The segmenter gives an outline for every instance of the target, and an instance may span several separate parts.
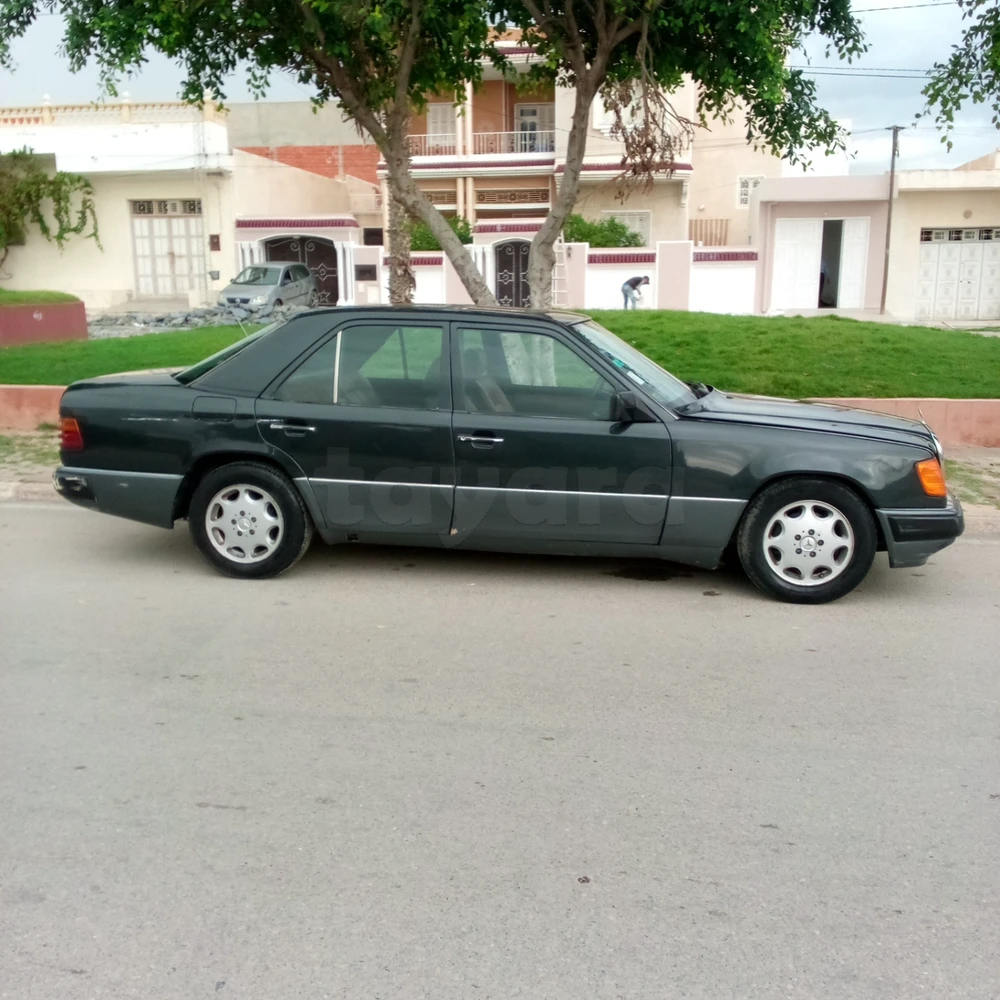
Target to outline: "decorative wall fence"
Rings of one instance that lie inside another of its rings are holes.
[[[695,249],[689,240],[657,244],[655,249],[616,250],[592,249],[586,244],[563,244],[559,249],[552,301],[556,307],[588,311],[624,308],[623,283],[633,277],[649,277],[650,283],[642,288],[639,309],[674,309],[733,314],[753,314],[758,263],[756,250]],[[421,304],[469,304],[469,299],[454,269],[442,252],[413,254],[411,262],[416,284],[414,301]],[[496,291],[496,244],[477,244],[467,249],[491,290]],[[381,301],[387,301],[387,272],[380,275]],[[385,258],[380,255],[384,271]]]

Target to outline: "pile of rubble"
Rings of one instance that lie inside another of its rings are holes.
[[[141,334],[233,325],[258,325],[284,319],[303,310],[302,306],[285,306],[255,310],[219,306],[194,308],[183,311],[160,313],[139,312],[110,313],[88,317],[89,339],[102,339],[127,337]]]

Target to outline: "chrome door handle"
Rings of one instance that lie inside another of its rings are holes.
[[[284,431],[294,433],[316,432],[315,426],[302,424],[291,423],[287,423],[283,421],[274,421],[269,424],[269,428],[273,431]]]
[[[502,444],[504,440],[502,437],[498,437],[479,435],[471,435],[462,434],[458,435],[458,442],[470,443],[477,448],[491,447],[495,445]]]

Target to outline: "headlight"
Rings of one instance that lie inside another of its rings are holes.
[[[217,300],[217,304],[224,307],[227,303],[227,299],[225,293],[220,293]]]
[[[266,304],[268,300],[268,296],[266,294],[256,296],[251,299],[251,305],[262,305]]]

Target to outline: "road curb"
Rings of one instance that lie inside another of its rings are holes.
[[[0,502],[9,501],[24,502],[22,501],[36,500],[41,501],[58,499],[59,497],[51,483],[31,483],[9,482],[0,481]]]

